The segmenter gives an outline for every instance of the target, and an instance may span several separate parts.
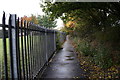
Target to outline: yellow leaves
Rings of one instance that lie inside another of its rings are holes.
[[[102,69],[98,66],[92,63],[92,61],[90,61],[89,57],[84,57],[86,56],[81,55],[81,53],[77,53],[80,54],[78,56],[80,57],[78,57],[80,61],[80,64],[83,66],[81,68],[85,71],[89,71],[90,72],[88,76],[89,79],[96,79],[94,80],[98,79],[96,80],[103,79],[109,79],[116,78],[119,77],[115,75],[118,73],[118,70],[114,67],[109,68],[108,70],[104,70]]]
[[[83,70],[86,71],[86,69]]]
[[[113,77],[109,76],[107,77],[110,79]]]
[[[115,71],[117,69],[114,67],[109,68],[111,69],[107,69],[110,71]]]
[[[98,71],[102,68],[95,66],[94,66],[94,68],[97,72]]]
[[[66,23],[66,27],[71,28],[75,27],[75,23],[77,22],[73,21],[69,21]]]

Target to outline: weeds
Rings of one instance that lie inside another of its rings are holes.
[[[76,48],[77,51],[81,51],[81,54],[85,56],[89,56],[93,58],[90,59],[93,59],[91,60],[95,62],[94,63],[98,65],[102,68],[108,68],[112,66],[113,64],[110,53],[110,49],[105,48],[102,44],[97,46],[98,47],[94,48],[90,45],[90,43],[84,40],[79,40],[78,38],[78,41],[76,37],[74,40],[74,43],[75,41],[77,45],[76,46],[77,50]]]
[[[108,48],[102,44],[100,44],[94,47],[93,46],[92,47],[90,43],[84,40],[82,40],[79,38],[75,37],[73,40],[74,42],[74,46],[76,50],[78,53],[78,57],[80,61],[80,63],[82,67],[84,70],[85,71],[88,73],[89,73],[89,79],[94,79],[103,78],[105,79],[118,78],[119,73],[118,69],[118,65],[117,67],[116,64],[113,62],[111,53],[112,49]]]

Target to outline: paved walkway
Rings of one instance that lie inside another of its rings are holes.
[[[53,58],[50,63],[47,67],[42,76],[42,78],[85,78],[85,73],[80,67],[82,66],[80,66],[77,58],[76,57],[76,53],[75,55],[74,50],[71,44],[70,43],[70,39],[69,41],[68,37],[67,35],[67,39],[63,46],[63,49],[58,52]]]

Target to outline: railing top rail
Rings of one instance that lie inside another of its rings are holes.
[[[30,24],[29,28],[30,26],[30,28],[39,30],[45,32],[57,32],[57,30],[49,29],[39,25],[34,24]]]

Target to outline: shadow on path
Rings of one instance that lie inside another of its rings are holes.
[[[80,65],[79,64],[78,60],[74,51],[74,49],[72,45],[70,43],[69,36],[67,36],[67,39],[63,46],[63,49],[61,50],[51,59],[49,64],[45,70],[42,75],[42,78],[66,78],[64,79],[71,78],[87,78],[83,75],[85,75],[85,72],[82,70]]]

